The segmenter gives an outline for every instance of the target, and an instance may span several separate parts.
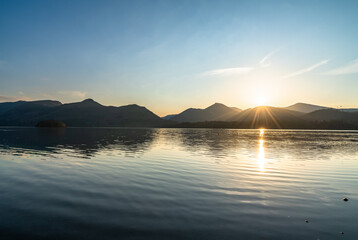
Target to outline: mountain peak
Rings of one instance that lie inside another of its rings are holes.
[[[86,99],[80,102],[76,103],[74,103],[75,105],[85,107],[99,106],[103,106],[101,104],[97,102],[90,98]],[[72,105],[74,104],[70,104],[68,105]]]
[[[224,106],[222,105],[226,106],[224,104],[216,102],[217,103],[215,103],[211,106]]]
[[[204,109],[192,108],[187,109],[179,114],[172,116],[167,116],[166,119],[168,119],[179,122],[192,122],[215,121],[224,121],[234,115],[239,114],[237,113],[241,111],[240,110],[236,108],[232,108],[225,105],[217,102],[212,105]]]
[[[298,102],[290,106],[313,106],[322,107],[324,106],[320,106],[306,103],[300,102]]]
[[[221,103],[214,103],[214,104],[206,108],[206,109],[219,108],[229,108],[227,106]]]
[[[301,112],[305,113],[309,113],[318,110],[323,109],[327,109],[328,107],[321,106],[310,104],[300,102],[295,104],[294,104],[285,108],[286,109]]]
[[[83,99],[82,103],[96,103],[93,99],[89,98],[84,100]]]

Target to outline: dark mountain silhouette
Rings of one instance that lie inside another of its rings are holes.
[[[63,104],[57,101],[45,100],[37,101],[28,102],[22,101],[11,103],[0,103],[0,125],[27,126],[31,126],[35,125],[36,121],[43,113],[51,110],[56,107],[58,107]],[[28,123],[30,120],[31,124]],[[42,118],[38,120],[43,120]]]
[[[358,123],[358,112],[348,112],[343,110],[337,109],[321,109],[323,110],[318,110],[307,114],[303,117],[308,120],[323,121],[327,121],[338,120],[343,121],[354,122]]]
[[[169,114],[171,115],[167,115],[163,117],[162,118],[162,119],[169,120],[178,115],[179,114]]]
[[[0,125],[11,126],[34,126],[37,122],[50,119],[56,120],[64,122],[68,126],[84,126],[88,127],[95,126],[161,126],[168,123],[144,107],[139,106],[134,104],[120,107],[104,106],[91,99],[88,99],[81,102],[66,104],[61,104],[60,102],[48,101],[25,102],[22,104],[0,114]]]
[[[263,106],[254,108],[248,109],[241,112],[229,119],[231,121],[235,121],[248,128],[285,128],[289,124],[296,124],[301,123],[304,121],[302,117],[304,114],[299,112],[275,107]]]
[[[180,122],[190,122],[213,121],[225,121],[229,119],[241,111],[240,109],[236,108],[232,108],[220,103],[216,103],[204,109],[200,109],[190,108],[177,115],[173,115],[172,117],[166,116],[165,118],[173,121]]]
[[[190,122],[176,124],[176,127],[197,128],[218,128],[253,129],[261,128],[274,129],[358,129],[358,112],[350,113],[335,109],[324,109],[315,111],[307,114],[300,112],[288,110],[283,108],[269,107],[258,107],[250,109],[244,110],[225,122],[223,121],[210,121],[190,123]]]
[[[308,111],[308,108],[300,108],[300,111],[295,111],[284,108],[270,107],[266,106],[253,108],[242,111],[238,109],[232,108],[219,103],[214,104],[205,109],[194,109],[190,108],[179,114],[168,117],[171,120],[166,120],[159,117],[144,107],[139,106],[135,104],[118,107],[102,105],[92,99],[87,99],[81,102],[63,104],[57,101],[46,100],[29,102],[23,101],[9,103],[0,103],[0,126],[34,126],[39,122],[47,120],[61,121],[70,127],[184,127],[229,128],[261,128],[324,129],[358,129],[358,111],[347,111],[343,109],[324,108],[307,113],[301,111]],[[308,104],[295,104],[296,107],[302,106],[307,107]],[[321,106],[308,105],[310,109]]]
[[[286,109],[305,113],[309,113],[318,110],[324,109],[328,109],[328,107],[321,106],[315,105],[304,103],[297,103],[290,106],[284,108]]]
[[[0,103],[0,115],[10,110],[23,104],[24,103],[26,102],[24,101],[18,101],[16,102],[6,102]]]
[[[339,109],[345,112],[358,112],[358,108],[341,108],[343,109]]]
[[[0,103],[0,115],[4,113],[14,109],[14,111],[22,111],[27,109],[31,109],[44,107],[48,107],[57,106],[61,105],[61,103],[57,101],[45,100],[41,100],[39,101],[34,101],[30,102],[22,101],[12,102],[8,102]]]

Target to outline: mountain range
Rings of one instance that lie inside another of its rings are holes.
[[[336,109],[324,109],[318,110],[308,113],[294,111],[283,108],[263,106],[244,110],[226,121],[216,121],[194,122],[184,122],[178,123],[176,127],[185,128],[222,128],[245,129],[255,129],[259,128],[274,129],[351,129],[358,129],[358,111],[348,112]]]
[[[87,99],[83,101],[75,103],[63,104],[57,101],[48,100],[27,102],[23,101],[10,103],[0,103],[0,125],[5,126],[33,126],[38,122],[44,120],[58,120],[64,122],[67,126],[86,127],[98,127],[127,126],[154,127],[166,125],[167,121],[162,119],[144,107],[139,106],[134,104],[120,107],[104,106],[91,99]]]
[[[223,104],[220,103],[216,103],[204,109],[192,108],[190,108],[178,114],[174,114],[165,116],[163,119],[170,120],[178,122],[192,122],[215,121],[226,121],[228,120],[243,110],[233,107],[229,107]]]
[[[204,109],[190,108],[178,114],[173,114],[161,118],[146,108],[135,104],[117,107],[111,106],[104,106],[90,98],[80,102],[64,104],[58,101],[47,100],[35,101],[24,101],[0,103],[0,126],[35,126],[39,121],[50,120],[56,120],[64,122],[68,127],[211,127],[234,128],[290,128],[309,129],[313,128],[332,129],[358,129],[358,109],[337,109],[309,104],[303,103],[298,103],[284,108],[264,106],[243,110],[233,107],[229,107],[220,103],[216,103]]]

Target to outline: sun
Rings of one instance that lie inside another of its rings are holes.
[[[254,79],[250,82],[248,82],[241,88],[244,89],[240,97],[244,98],[247,103],[252,107],[267,106],[271,106],[276,100],[277,102],[277,98],[279,95],[280,85],[276,84],[274,80],[266,79],[265,81],[261,80]]]
[[[269,101],[270,101],[272,93],[271,88],[270,86],[267,86],[263,84],[260,84],[253,89],[252,90],[253,94],[252,95],[252,101],[255,106],[267,106]]]
[[[267,105],[267,97],[264,96],[264,95],[260,95],[256,97],[255,104],[257,106],[263,106]]]

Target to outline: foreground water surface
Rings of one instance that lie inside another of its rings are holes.
[[[183,129],[87,128],[47,129],[25,128],[0,128],[0,239],[7,239],[177,239],[358,239],[358,131],[231,130],[213,129]],[[350,201],[344,202],[342,197],[347,197]]]

